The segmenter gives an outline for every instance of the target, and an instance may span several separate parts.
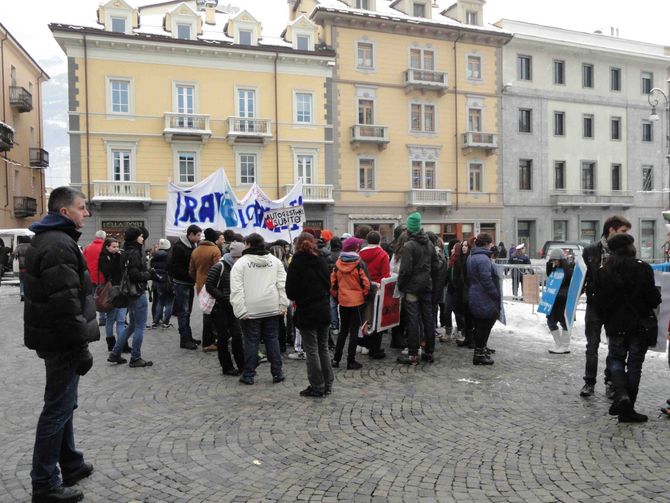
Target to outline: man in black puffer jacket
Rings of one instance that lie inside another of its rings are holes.
[[[46,362],[46,384],[43,409],[38,422],[31,475],[33,491],[32,502],[67,501],[79,501],[84,497],[80,489],[69,487],[93,472],[93,465],[84,462],[83,454],[76,450],[73,429],[73,414],[76,407],[79,377],[85,375],[94,362],[87,344],[100,339],[93,294],[93,289],[86,262],[77,244],[85,218],[89,216],[83,192],[67,187],[60,187],[52,191],[48,205],[48,214],[29,228],[36,234],[26,253],[24,328],[25,345]],[[63,477],[61,482],[58,465]]]

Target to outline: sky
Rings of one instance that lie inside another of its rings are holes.
[[[512,19],[588,32],[600,30],[605,34],[610,34],[610,27],[618,28],[620,37],[666,45],[670,46],[670,32],[667,27],[670,16],[670,0],[650,0],[640,3],[640,8],[636,8],[637,3],[615,0],[487,0],[484,10],[484,23],[493,23],[502,18]],[[0,21],[38,62],[55,81],[66,72],[65,56],[51,34],[47,24],[55,22],[97,27],[95,13],[100,0],[68,0],[57,2],[50,0],[0,0]],[[288,11],[287,0],[235,0],[236,4],[245,2],[261,6],[267,15],[263,29],[277,33],[284,27]],[[56,176],[59,182],[67,180],[67,144],[63,134],[51,136],[50,150],[60,154],[52,158],[52,168],[47,169],[47,177]],[[45,114],[45,139],[50,142],[48,126],[50,119],[64,127],[66,118],[66,104],[61,104],[62,112],[53,106],[49,111],[50,117]],[[137,6],[155,3],[161,0],[128,0],[130,4]],[[44,97],[49,95],[49,86],[63,85],[63,77],[59,81],[45,84]],[[456,0],[437,0],[438,4],[446,8]],[[228,0],[219,0],[219,4],[225,5]]]

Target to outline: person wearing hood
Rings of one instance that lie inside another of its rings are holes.
[[[288,269],[286,281],[286,291],[288,298],[294,301],[296,306],[293,322],[300,331],[302,342],[302,348],[305,354],[309,386],[300,392],[301,397],[321,397],[332,392],[333,375],[328,346],[330,274],[324,257],[319,253],[315,238],[309,233],[304,232],[299,235],[295,246],[296,250]]]
[[[597,272],[606,261],[610,253],[607,241],[617,234],[626,234],[631,228],[631,223],[624,217],[616,215],[607,219],[604,223],[601,239],[585,248],[582,256],[586,266],[586,275],[584,285],[587,305],[585,319],[586,353],[585,371],[583,379],[585,383],[580,391],[580,397],[588,397],[594,394],[597,375],[598,361],[598,352],[603,324],[595,306],[595,297],[598,289],[597,280]],[[614,388],[611,382],[611,359],[608,352],[604,374],[606,395],[609,399],[614,398]]]
[[[334,297],[330,296],[330,322],[331,320],[329,335],[329,350],[335,350],[335,344],[332,337],[338,337],[340,330],[340,324],[339,311],[337,301]],[[326,259],[329,273],[333,270],[342,250],[342,240],[337,236],[333,236],[330,241],[330,253]]]
[[[404,298],[408,339],[408,354],[399,356],[397,361],[404,364],[417,365],[419,361],[419,349],[421,342],[425,340],[425,349],[420,358],[432,364],[435,341],[432,301],[433,279],[438,271],[438,259],[433,245],[421,226],[422,220],[419,211],[408,215],[407,222],[408,242],[402,247],[398,277],[398,290],[403,294]]]
[[[86,261],[77,244],[88,213],[84,193],[69,187],[58,187],[51,192],[48,203],[48,214],[29,228],[35,235],[26,253],[25,301],[24,308],[24,342],[27,348],[36,351],[38,357],[44,360],[46,371],[44,405],[37,424],[31,471],[32,502],[78,501],[84,498],[80,488],[70,487],[93,472],[93,465],[84,461],[83,454],[75,448],[73,418],[77,403],[79,378],[89,371],[93,363],[93,358],[88,348],[89,343],[99,340],[100,334],[97,322],[92,283]]]
[[[551,310],[547,317],[547,324],[554,341],[555,346],[548,352],[554,354],[566,354],[570,353],[570,344],[571,332],[568,330],[565,317],[565,309],[570,282],[571,282],[574,265],[569,263],[560,248],[555,248],[550,251],[546,268],[546,273],[547,279],[556,269],[562,269],[564,276],[558,291]]]
[[[496,267],[491,258],[492,237],[486,233],[481,233],[476,237],[475,245],[471,251],[467,264],[468,302],[474,326],[474,338],[475,345],[473,361],[473,365],[490,365],[494,363],[487,348],[487,344],[491,330],[500,314],[502,290],[499,277],[496,271]]]
[[[156,251],[151,259],[150,266],[156,271],[156,278],[152,283],[152,288],[154,292],[152,310],[152,315],[153,321],[152,328],[156,328],[160,326],[164,328],[168,328],[172,326],[170,322],[174,299],[174,289],[167,270],[168,264],[168,251],[171,247],[170,241],[164,238],[159,240],[158,246]]]
[[[381,237],[380,232],[374,231],[370,231],[367,235],[367,240],[368,244],[363,247],[359,254],[361,259],[365,262],[371,281],[380,285],[382,280],[391,276],[389,255],[380,247]],[[382,333],[376,331],[369,334],[369,357],[375,359],[381,359],[385,357],[385,352],[381,348]]]
[[[199,226],[192,224],[187,229],[186,233],[180,236],[178,240],[174,245],[168,260],[168,272],[174,285],[175,294],[174,309],[177,313],[178,327],[180,338],[180,347],[186,349],[193,350],[197,349],[197,345],[200,341],[193,339],[190,324],[190,318],[192,310],[194,297],[194,281],[189,274],[190,257],[201,238],[202,230]]]
[[[223,375],[238,376],[242,373],[245,362],[241,329],[230,302],[230,276],[232,268],[237,260],[241,257],[244,250],[244,244],[237,242],[233,242],[228,245],[229,252],[223,255],[220,261],[213,265],[209,271],[205,285],[206,290],[216,301],[212,310],[211,316],[218,335],[218,357],[222,370]],[[230,339],[233,356],[232,360],[228,345]]]
[[[337,301],[340,311],[340,331],[337,339],[335,352],[331,365],[337,368],[342,357],[346,340],[349,336],[347,360],[347,370],[354,370],[362,368],[361,364],[355,360],[356,350],[358,342],[358,332],[365,319],[364,313],[365,299],[370,289],[370,282],[365,265],[358,253],[365,241],[355,237],[350,237],[343,242],[342,251],[330,276],[331,294]]]
[[[279,326],[279,318],[286,314],[289,304],[285,289],[286,273],[282,262],[266,250],[263,237],[256,232],[245,237],[245,249],[241,257],[232,267],[230,279],[230,301],[235,315],[240,321],[243,334],[245,365],[240,382],[250,385],[254,384],[254,379],[259,361],[258,350],[260,340],[264,341],[274,383],[282,382],[284,378],[278,338]]]

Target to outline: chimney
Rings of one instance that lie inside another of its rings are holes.
[[[217,24],[216,23],[215,14],[215,9],[213,6],[209,4],[205,6],[205,20],[206,24],[213,25]]]

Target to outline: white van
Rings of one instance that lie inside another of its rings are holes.
[[[19,268],[17,259],[13,259],[12,255],[18,243],[18,236],[28,236],[32,237],[34,233],[28,229],[22,229],[0,229],[0,238],[4,243],[4,245],[7,249],[7,253],[9,254],[11,262],[8,259],[6,269],[9,270],[11,263],[11,270],[13,271],[13,275],[18,277]],[[0,271],[1,276],[5,271]]]

